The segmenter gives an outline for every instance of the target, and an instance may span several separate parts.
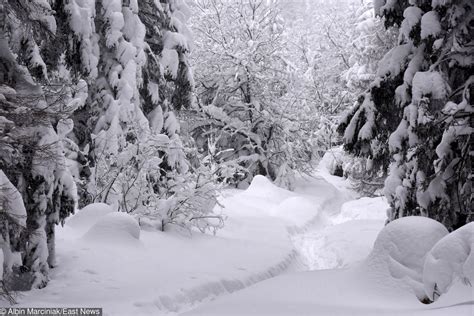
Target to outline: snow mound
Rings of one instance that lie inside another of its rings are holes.
[[[431,300],[435,300],[440,295],[447,292],[451,286],[458,278],[462,280],[467,284],[472,284],[474,280],[474,222],[472,222],[454,231],[437,242],[427,255],[425,260],[423,272],[423,280],[425,292]]]
[[[267,178],[263,176],[258,175],[253,178],[252,182],[245,192],[246,195],[259,197],[260,198],[273,200],[274,199],[281,200],[287,197],[289,192],[286,190],[279,187],[274,184]]]
[[[83,232],[85,232],[93,226],[99,219],[108,214],[114,212],[111,206],[103,203],[93,203],[95,204],[90,204],[85,207],[77,212],[76,214],[71,217],[67,219],[66,224],[67,225],[76,230]]]
[[[101,242],[119,244],[128,243],[136,243],[140,237],[140,230],[138,222],[131,215],[120,212],[114,212],[106,215],[99,219],[89,230],[83,237],[87,240],[97,242]]]
[[[269,179],[264,176],[260,175],[256,175],[253,179],[248,189],[248,191],[255,191],[268,190],[274,188],[274,184]]]
[[[288,219],[293,220],[297,217],[299,217],[294,215],[305,214],[309,212],[314,216],[316,215],[314,210],[315,206],[310,200],[304,197],[296,196],[295,197],[291,197],[287,199],[280,203],[277,207],[272,210],[272,213],[275,215],[284,217],[288,216]]]
[[[392,279],[399,286],[413,290],[419,299],[425,298],[424,288],[422,280],[424,260],[426,255],[438,241],[448,234],[447,230],[441,223],[425,217],[411,216],[398,219],[388,224],[379,234],[375,242],[374,247],[366,262],[367,268],[374,271],[383,278]]]
[[[368,197],[364,197],[362,198],[344,203],[341,208],[341,213],[332,221],[336,224],[342,223],[353,220],[386,220],[387,216],[387,210],[389,206],[385,198],[383,197],[370,198]]]
[[[296,226],[291,229],[295,229],[300,226],[303,227],[314,218],[318,215],[319,210],[319,206],[315,204],[308,199],[300,196],[297,196],[286,199],[275,207],[270,210],[270,215],[283,219]]]
[[[228,198],[221,198],[220,203],[225,213],[230,216],[237,214],[239,217],[243,215],[248,216],[272,216],[271,211],[288,198],[295,196],[295,193],[289,191],[281,188],[273,184],[270,180],[263,176],[257,174],[254,178],[250,186],[245,191],[240,191]]]

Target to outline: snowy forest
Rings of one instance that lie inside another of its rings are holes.
[[[99,315],[86,308],[100,308],[100,315],[199,315],[205,316],[316,315],[474,315],[474,137],[474,2],[470,0],[0,0],[0,289],[0,315],[26,315],[26,308],[43,308],[43,315]]]

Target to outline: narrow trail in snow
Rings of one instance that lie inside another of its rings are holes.
[[[327,185],[332,187],[337,196],[330,198],[322,207],[319,215],[319,219],[314,226],[302,233],[292,236],[293,243],[308,271],[316,270],[345,268],[357,262],[364,260],[368,255],[379,231],[383,228],[385,220],[385,211],[388,206],[383,197],[373,198],[359,198],[357,193],[348,187],[348,183],[342,178],[336,177],[320,171],[318,174],[323,178]]]
[[[327,234],[331,232],[329,229],[335,225],[334,218],[340,214],[342,205],[354,198],[354,196],[338,188],[325,179],[321,179],[329,186],[332,187],[335,195],[327,200],[320,208],[318,216],[313,225],[310,226],[304,231],[291,237],[293,243],[301,259],[307,270],[314,270],[336,268],[340,267],[342,263],[334,251],[327,251],[328,243],[328,238]],[[305,197],[317,196],[318,192],[310,192],[304,192]]]

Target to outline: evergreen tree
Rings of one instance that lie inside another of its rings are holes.
[[[85,192],[91,201],[99,201],[115,205],[119,210],[150,218],[163,230],[168,223],[187,227],[197,225],[201,228],[212,210],[215,198],[212,186],[199,184],[199,174],[191,172],[180,136],[180,124],[175,113],[181,109],[189,107],[192,100],[193,76],[187,61],[190,33],[186,26],[187,8],[182,0],[156,1],[91,1],[86,4],[71,0],[65,8],[69,16],[69,26],[75,34],[72,38],[76,46],[81,48],[80,58],[71,59],[80,61],[87,70],[89,94],[86,106],[75,113],[76,121],[81,122],[81,129],[75,131],[84,153],[88,153],[91,173]],[[206,196],[209,204],[190,197],[188,192],[194,192],[196,196]],[[91,131],[90,137],[80,137],[83,130]]]
[[[396,45],[397,41],[397,30],[393,28],[385,29],[383,19],[375,15],[372,0],[362,1],[355,12],[357,18],[353,26],[355,30],[353,34],[352,44],[352,51],[348,59],[349,66],[351,67],[344,72],[344,81],[354,97],[359,95],[363,95],[372,82],[376,77],[378,62],[388,51]],[[379,194],[382,190],[387,173],[386,170],[373,167],[373,160],[369,157],[362,157],[347,157],[345,163],[341,163],[341,168],[343,165],[344,176],[349,178],[354,189],[363,195],[368,195]]]
[[[45,286],[48,278],[48,269],[55,265],[54,244],[54,227],[74,211],[76,203],[76,187],[72,176],[67,166],[63,145],[57,132],[59,126],[67,122],[67,118],[75,108],[73,100],[54,84],[42,53],[56,31],[56,25],[49,2],[41,1],[5,1],[1,4],[0,21],[2,31],[0,37],[1,80],[0,117],[2,118],[0,167],[10,182],[21,194],[27,215],[26,224],[20,236],[10,233],[10,243],[15,242],[15,251],[22,251],[22,269],[6,269],[5,279],[10,287],[25,288]],[[4,209],[3,212],[10,213],[12,209]]]
[[[400,29],[398,44],[383,57],[379,64],[376,77],[365,95],[349,113],[340,126],[340,131],[344,133],[345,147],[350,152],[373,159],[376,166],[387,168],[390,162],[390,173],[385,184],[385,193],[391,205],[390,220],[409,215],[425,215],[441,221],[450,229],[454,229],[472,220],[472,138],[473,94],[473,32],[472,28],[474,4],[470,1],[435,1],[377,1],[375,6],[376,12],[384,17],[386,26],[398,25]]]

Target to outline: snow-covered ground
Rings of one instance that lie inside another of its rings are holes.
[[[347,269],[325,270],[287,274],[268,280],[236,293],[223,297],[183,315],[190,316],[282,316],[327,316],[346,316],[350,315],[367,316],[387,315],[396,316],[466,316],[473,315],[473,309],[472,292],[467,291],[465,286],[457,285],[437,302],[430,305],[423,305],[409,292],[403,291],[397,288],[391,289],[386,287],[379,279],[361,266]]]
[[[370,254],[377,236],[384,226],[386,205],[384,198],[368,198],[356,199],[344,181],[327,173],[323,162],[322,167],[313,177],[299,180],[293,193],[276,187],[265,178],[258,176],[246,191],[230,190],[224,192],[221,201],[227,219],[225,227],[214,236],[178,231],[164,232],[139,230],[136,222],[129,215],[112,213],[106,205],[94,205],[80,211],[58,230],[57,247],[58,266],[52,270],[51,281],[45,289],[31,291],[19,296],[19,306],[69,307],[86,306],[103,307],[105,315],[158,315],[188,313],[192,315],[409,315],[468,315],[472,308],[472,300],[464,287],[457,287],[433,305],[422,305],[410,291],[405,291],[380,276],[380,269],[371,269]],[[318,270],[322,271],[300,272],[306,270]]]
[[[188,310],[198,303],[242,289],[255,283],[288,271],[306,269],[290,237],[300,234],[316,224],[322,213],[328,211],[336,213],[344,200],[339,199],[340,192],[321,178],[312,178],[307,181],[301,180],[296,193],[278,188],[263,177],[257,177],[246,191],[230,190],[225,192],[221,202],[224,206],[223,211],[228,218],[225,227],[215,237],[196,233],[191,235],[178,231],[171,232],[145,231],[137,232],[132,220],[125,215],[111,214],[106,205],[96,205],[88,207],[69,219],[64,227],[57,230],[57,248],[58,266],[52,270],[51,280],[46,288],[22,294],[19,300],[20,306],[101,306],[108,315],[154,315]]]
[[[461,234],[448,234],[446,228],[433,220],[421,217],[407,217],[391,223],[380,232],[369,256],[364,260],[345,269],[331,269],[287,274],[265,281],[241,291],[218,299],[213,302],[201,306],[182,316],[216,316],[224,315],[231,316],[244,315],[248,316],[279,315],[291,316],[296,315],[329,315],[333,316],[358,315],[362,316],[391,315],[410,315],[414,316],[429,315],[473,315],[474,304],[472,287],[463,285],[459,282],[455,283],[448,293],[442,296],[434,304],[424,305],[417,299],[425,297],[423,290],[423,265],[426,254],[431,249],[438,249],[432,254],[437,258],[443,252],[442,248],[448,244],[453,249],[453,240],[461,240]],[[472,255],[470,248],[463,244],[464,250],[457,253],[469,256],[465,264],[472,264]],[[430,273],[429,277],[440,279],[439,275],[452,272],[445,269],[437,269],[437,277]],[[464,266],[462,270],[472,274],[473,266]],[[464,229],[463,233],[472,232],[472,227]],[[469,237],[462,240],[470,242]],[[364,225],[362,220],[360,228]]]

